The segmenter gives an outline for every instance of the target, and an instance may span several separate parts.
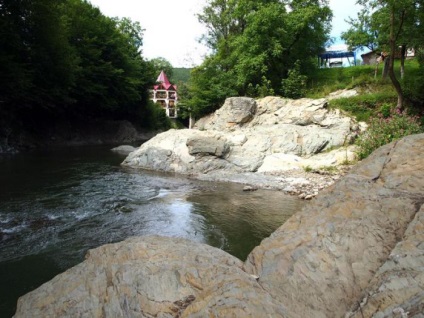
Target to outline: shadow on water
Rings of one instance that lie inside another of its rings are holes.
[[[124,157],[110,151],[107,146],[59,148],[11,156],[0,157],[0,317],[11,317],[14,313],[18,297],[36,288],[59,273],[82,261],[87,250],[108,243],[120,241],[132,236],[159,235],[181,237],[218,247],[243,260],[255,245],[271,233],[293,213],[301,208],[303,202],[280,192],[261,190],[253,192],[242,192],[242,185],[204,182],[181,177],[124,168],[119,165]]]

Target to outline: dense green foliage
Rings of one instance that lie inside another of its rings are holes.
[[[281,82],[287,76],[289,71],[297,60],[301,61],[300,70],[308,69],[315,61],[315,56],[322,51],[329,37],[330,25],[332,14],[327,1],[311,0],[295,0],[289,1],[267,0],[256,1],[250,0],[209,0],[198,19],[205,25],[208,31],[203,40],[211,47],[212,53],[201,65],[193,70],[185,98],[187,107],[197,116],[205,114],[214,110],[221,104],[226,97],[233,96],[254,95],[258,96],[271,92],[279,94],[283,93]]]
[[[307,76],[300,74],[300,61],[296,61],[292,69],[289,70],[287,78],[282,80],[282,91],[284,96],[290,98],[294,99],[304,97],[306,93]]]
[[[142,115],[143,113],[143,119],[144,127],[150,130],[162,130],[164,131],[170,129],[172,125],[170,118],[166,116],[166,112],[159,105],[149,101],[146,106],[143,110]]]
[[[387,117],[382,114],[371,119],[367,131],[358,138],[357,143],[359,147],[358,155],[359,159],[363,159],[370,155],[375,150],[379,147],[401,138],[412,134],[421,133],[424,131],[417,116],[408,116],[406,113],[392,110],[387,113],[387,109],[390,109],[390,105],[387,105],[381,109],[386,113]]]
[[[127,19],[114,19],[107,17],[85,0],[2,0],[0,7],[0,126],[4,128],[12,123],[35,129],[48,126],[57,119],[78,120],[94,118],[137,118],[147,102],[146,90],[153,78],[152,67],[141,57],[142,30],[139,24]]]

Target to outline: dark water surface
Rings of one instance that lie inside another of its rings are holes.
[[[243,260],[251,250],[303,205],[302,201],[279,192],[262,190],[251,192],[242,192],[242,185],[204,182],[181,177],[125,168],[120,165],[124,157],[110,151],[108,146],[61,148],[0,157],[0,318],[13,316],[18,297],[36,288],[59,273],[82,261],[87,250],[103,244],[120,241],[132,236],[157,234],[161,235],[183,237],[220,248]]]

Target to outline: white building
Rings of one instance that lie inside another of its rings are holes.
[[[178,118],[178,111],[177,106],[178,102],[177,85],[171,84],[164,71],[161,72],[156,81],[159,84],[154,85],[154,89],[150,91],[150,98],[153,102],[158,104],[166,111],[166,115],[171,118]]]

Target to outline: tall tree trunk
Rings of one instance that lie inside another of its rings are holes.
[[[404,107],[404,101],[403,92],[400,84],[395,75],[394,70],[394,62],[396,51],[396,40],[394,32],[395,17],[395,13],[392,5],[390,16],[390,36],[389,40],[390,46],[390,51],[388,72],[389,76],[398,96],[397,106],[396,108],[402,111]]]
[[[387,78],[390,66],[390,54],[389,56],[385,56],[384,59],[383,65],[382,76],[383,79]]]
[[[400,69],[401,79],[403,79],[405,74],[405,62],[406,50],[406,46],[404,43],[401,47],[401,67]]]

